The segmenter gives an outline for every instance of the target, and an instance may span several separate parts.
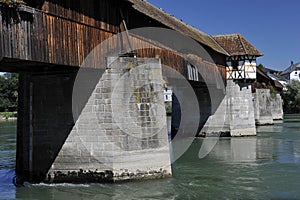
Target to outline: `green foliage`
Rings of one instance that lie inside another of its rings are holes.
[[[261,64],[260,63],[257,67],[257,68],[262,69],[265,67]]]
[[[270,94],[272,99],[275,99],[277,94],[277,92],[274,86],[270,85],[268,87],[270,90]]]
[[[296,114],[300,113],[300,82],[295,80],[294,79],[291,83],[287,84],[287,91],[283,93],[284,108],[284,112],[290,114]]]
[[[0,4],[7,5],[5,6],[12,7],[16,7],[20,5],[26,5],[26,3],[22,0],[0,0]]]
[[[166,112],[167,116],[171,116],[172,114],[172,102],[167,102],[169,103],[165,103],[166,108]]]
[[[0,116],[4,118],[5,119],[13,118],[17,118],[17,112],[2,112],[4,113],[0,113]]]
[[[0,76],[0,112],[15,111],[17,110],[18,94],[18,74],[6,73],[5,74]]]

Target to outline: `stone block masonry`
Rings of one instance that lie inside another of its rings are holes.
[[[268,89],[256,89],[256,97],[254,102],[255,108],[255,116],[256,124],[259,125],[269,125],[274,124],[274,120],[282,120],[283,118],[283,102],[281,97],[280,94],[276,94],[275,98],[272,98],[270,94],[270,90]]]
[[[282,98],[278,93],[275,98],[271,98],[270,91],[269,89],[256,89],[254,101],[252,100],[251,89],[251,84],[237,84],[231,80],[227,80],[226,93],[225,97],[216,111],[212,116],[210,116],[206,123],[201,131],[200,136],[252,136],[256,135],[256,129],[255,125],[271,125],[275,122],[272,120],[279,120],[283,119]]]
[[[107,58],[107,68],[93,91],[61,149],[46,176],[45,182],[110,182],[139,179],[146,179],[171,177],[171,166],[166,121],[166,116],[162,85],[163,81],[160,59],[151,59],[129,58],[122,57],[120,58]]]
[[[252,92],[251,85],[249,84],[236,83],[231,80],[227,80],[227,102],[228,108],[229,122],[230,132],[231,136],[256,136],[256,131],[254,115],[254,109],[252,97]]]
[[[273,100],[272,98],[272,103],[271,108],[273,120],[282,120],[283,118],[283,102],[282,98],[280,94],[277,94],[275,98]]]
[[[255,115],[255,119],[256,125],[270,125],[274,124],[273,120],[272,109],[272,103],[273,101],[270,94],[270,90],[268,89],[256,89],[255,100],[254,99]]]
[[[256,130],[254,116],[254,110],[252,98],[251,93],[251,84],[240,84],[236,83],[232,80],[227,80],[226,95],[218,108],[214,114],[210,116],[208,120],[201,131],[200,136],[230,136],[234,137],[241,136],[251,136],[256,135]]]

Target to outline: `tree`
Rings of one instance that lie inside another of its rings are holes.
[[[5,6],[12,7],[16,7],[20,5],[26,5],[26,3],[22,0],[0,0],[0,4],[7,5]]]
[[[287,89],[287,91],[283,93],[284,108],[284,112],[290,114],[300,113],[300,81],[293,80],[288,84],[286,85]]]
[[[0,112],[7,111],[17,111],[18,93],[18,74],[9,73],[5,73],[5,74],[0,76]]]
[[[264,67],[264,65],[262,64],[260,64],[256,67],[262,70]]]

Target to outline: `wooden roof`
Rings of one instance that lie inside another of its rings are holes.
[[[259,76],[266,82],[271,82],[272,80],[269,76],[260,69],[258,68],[256,68],[257,74],[257,76]]]
[[[203,44],[209,47],[215,51],[225,55],[229,54],[209,35],[189,25],[174,17],[160,9],[156,7],[144,0],[123,0],[129,2],[132,4],[132,8],[144,14],[153,19],[174,30],[181,32],[181,33],[190,37],[202,44]]]
[[[222,48],[226,50],[231,56],[245,55],[262,56],[264,55],[254,46],[241,35],[242,34],[236,33],[238,34],[232,34],[214,35],[213,37],[219,44]]]
[[[279,82],[280,81],[274,80],[274,84],[275,88],[283,90],[281,89],[283,89],[283,85]]]
[[[263,82],[267,84],[271,84],[273,86],[278,90],[282,90],[283,88],[283,86],[279,81],[271,79],[267,74],[260,69],[258,68],[256,68],[257,72],[257,82],[263,83]]]

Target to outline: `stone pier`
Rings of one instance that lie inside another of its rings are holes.
[[[228,79],[227,84],[227,93],[228,103],[229,113],[228,111],[229,118],[230,132],[231,136],[251,136],[256,135],[256,130],[254,116],[254,109],[252,97],[252,90],[250,84],[238,84]]]
[[[232,137],[241,136],[251,136],[256,135],[256,130],[254,116],[254,110],[251,92],[251,84],[239,84],[231,80],[227,80],[226,95],[215,113],[210,117],[202,130],[200,135],[205,136],[234,136]]]
[[[21,75],[20,98],[20,114],[25,116],[18,121],[17,175],[20,179],[31,182],[62,183],[68,182],[72,183],[113,182],[120,181],[162,178],[171,176],[171,166],[165,108],[163,93],[163,80],[160,59],[147,59],[120,57],[120,58],[107,58],[107,68],[102,70],[101,76],[96,79],[98,71],[89,69],[57,74],[51,74],[36,73],[36,75]],[[89,87],[89,81],[95,84],[93,88]]]
[[[270,90],[268,89],[256,89],[256,97],[254,102],[255,110],[255,116],[256,124],[259,125],[270,125],[274,123],[274,120],[282,120],[283,118],[283,101],[280,94],[276,94],[275,98],[272,98],[270,94]]]
[[[272,103],[273,101],[270,94],[270,90],[268,89],[256,89],[255,100],[254,99],[255,115],[255,119],[256,125],[270,125],[274,124],[273,120],[272,109]]]
[[[273,120],[282,120],[283,118],[283,102],[282,98],[280,94],[277,94],[275,98],[273,100],[272,98],[272,103],[271,108]]]
[[[47,176],[46,182],[68,182],[81,181],[85,182],[120,181],[138,179],[161,178],[171,176],[171,168],[167,130],[166,123],[166,113],[164,104],[162,82],[162,74],[160,60],[156,59],[114,58],[108,58],[108,67],[100,80],[75,124],[75,125],[53,164],[50,169]]]

